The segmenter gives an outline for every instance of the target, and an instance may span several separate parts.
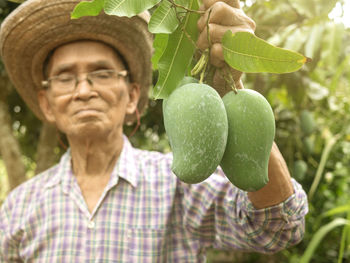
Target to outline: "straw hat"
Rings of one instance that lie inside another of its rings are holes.
[[[152,53],[152,36],[147,29],[147,23],[149,19],[149,13],[143,13],[132,18],[112,16],[104,14],[94,17],[87,17],[71,20],[70,15],[74,8],[81,0],[27,0],[9,15],[1,24],[0,37],[0,52],[7,72],[16,89],[29,107],[39,119],[45,120],[37,102],[37,92],[41,87],[41,82],[44,78],[43,71],[43,64],[50,51],[63,44],[78,40],[95,40],[104,42],[118,50],[128,65],[130,72],[131,80],[140,84],[141,88],[141,97],[138,105],[139,113],[143,111],[148,101],[148,92],[152,79],[151,57]],[[133,117],[129,117],[126,121],[131,121]]]

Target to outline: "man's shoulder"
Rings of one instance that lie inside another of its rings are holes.
[[[164,153],[156,151],[140,149],[135,147],[133,150],[133,159],[134,163],[133,167],[135,167],[135,172],[139,181],[151,183],[160,182],[175,182],[176,178],[173,174],[171,170],[172,159],[172,153]]]
[[[157,151],[151,150],[147,150],[136,148],[134,148],[134,150],[138,157],[142,160],[155,161],[155,162],[160,161],[164,161],[171,160],[172,158],[172,154],[171,152],[165,153]]]
[[[24,189],[31,188],[29,189],[35,188],[42,189],[46,184],[50,182],[57,173],[58,168],[58,164],[34,176],[25,182],[18,186],[18,188],[22,188],[22,190]]]
[[[140,164],[147,165],[157,165],[166,164],[172,161],[173,157],[171,152],[162,152],[148,149],[144,149],[135,147],[130,144],[129,144],[127,148],[131,150],[132,154],[134,160]]]
[[[57,173],[58,164],[47,170],[29,179],[18,186],[10,192],[5,201],[10,204],[15,204],[27,202],[28,204],[33,202],[45,191],[46,187],[54,178]]]

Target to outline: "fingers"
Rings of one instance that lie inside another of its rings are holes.
[[[205,7],[203,4],[201,6],[200,4],[199,11],[206,11]]]
[[[207,10],[205,14],[201,16],[197,23],[199,31],[203,31],[208,24],[217,24],[229,26],[233,27],[237,26],[241,26],[250,27],[254,32],[255,28],[255,22],[250,18],[240,9],[233,8],[225,3],[221,2],[217,2],[211,9]],[[207,19],[209,15],[209,20]]]
[[[221,26],[213,24],[209,24],[209,35],[210,41],[212,44],[217,43],[221,41],[222,37],[227,30],[230,30],[230,27],[225,26]],[[202,50],[204,50],[209,47],[208,38],[208,30],[204,29],[200,34],[197,41],[197,46]]]
[[[215,6],[211,13],[209,10],[198,20],[198,27],[199,31],[205,30],[208,24],[216,24],[225,26],[236,27],[241,27],[250,28],[253,33],[256,27],[255,22],[250,18],[240,9],[234,9],[230,7],[225,4]],[[208,21],[209,12],[211,14]]]
[[[221,68],[225,66],[223,51],[222,49],[222,45],[218,43],[214,44],[213,44],[210,51],[210,63],[214,66],[218,68]]]
[[[240,8],[240,5],[239,0],[221,0],[221,2],[224,2],[230,6],[236,8]],[[220,2],[217,0],[203,0],[203,4],[206,10],[207,9],[209,8],[217,2]]]

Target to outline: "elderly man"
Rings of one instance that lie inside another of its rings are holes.
[[[202,183],[191,185],[180,182],[170,169],[173,155],[134,149],[123,134],[123,123],[134,120],[136,111],[141,112],[147,101],[148,88],[151,82],[151,38],[148,32],[145,13],[131,19],[104,15],[73,20],[68,17],[79,0],[28,0],[18,8],[3,22],[0,35],[0,44],[2,56],[6,69],[18,92],[37,116],[57,126],[67,137],[70,147],[57,165],[26,182],[11,192],[0,210],[0,262],[205,262],[205,249],[212,247],[271,253],[301,241],[304,229],[304,217],[307,212],[306,195],[298,183],[291,179],[282,156],[275,145],[272,150],[269,165],[269,183],[260,191],[247,193],[236,188],[228,181],[219,167],[215,173]],[[228,28],[234,31],[254,31],[254,23],[239,9],[238,1],[217,2],[208,0],[204,2],[204,9],[212,8],[211,34],[216,46],[213,50],[213,63],[218,66],[223,64],[220,48],[220,35]],[[201,33],[198,45],[205,48],[206,33],[203,19],[198,22]],[[240,83],[240,73],[236,72],[236,82]],[[220,22],[220,17],[233,18]]]

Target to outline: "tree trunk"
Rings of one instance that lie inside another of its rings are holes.
[[[0,152],[6,168],[10,190],[14,188],[26,180],[26,171],[25,166],[21,158],[21,152],[19,144],[12,131],[11,123],[9,114],[8,110],[8,106],[3,96],[1,96],[0,101]],[[4,89],[1,86],[0,89]]]
[[[53,165],[55,163],[56,159],[56,155],[54,151],[55,147],[58,145],[57,132],[57,128],[47,123],[43,123],[41,130],[39,141],[37,149],[37,158],[36,162],[37,166],[36,167],[35,174],[37,174],[47,169]]]

